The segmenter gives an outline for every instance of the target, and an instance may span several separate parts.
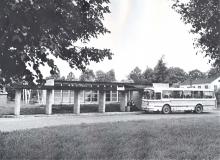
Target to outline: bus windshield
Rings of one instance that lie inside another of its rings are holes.
[[[152,100],[157,100],[161,99],[161,92],[156,92],[153,90],[147,90],[145,91],[144,92],[143,98],[145,99]]]

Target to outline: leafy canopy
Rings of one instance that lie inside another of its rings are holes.
[[[112,69],[107,72],[106,73],[101,70],[96,71],[95,80],[95,81],[100,82],[112,82],[116,81],[115,75],[115,71]]]
[[[185,4],[183,0],[174,0],[175,2],[173,6],[173,7],[177,12],[181,14],[183,22],[192,26],[191,33],[196,34],[198,38],[196,40],[195,38],[195,42],[194,46],[198,48],[200,53],[205,53],[205,57],[206,56],[210,57],[210,61],[213,60],[214,62],[214,66],[218,66],[220,69],[220,1],[218,0],[190,0],[186,3]]]
[[[102,21],[104,18],[104,14],[110,13],[109,6],[109,0],[1,0],[0,4],[0,67],[1,73],[0,77],[3,77],[5,82],[10,82],[12,78],[15,80],[23,79],[30,82],[35,79],[42,80],[43,76],[40,70],[40,66],[48,65],[51,69],[51,74],[54,74],[59,70],[51,57],[51,55],[57,58],[67,61],[72,68],[76,68],[84,71],[86,67],[92,60],[97,63],[101,61],[106,57],[111,58],[112,54],[109,49],[97,49],[92,47],[80,46],[78,42],[86,44],[92,38],[97,38],[99,34],[110,33],[103,25]]]
[[[79,78],[80,81],[95,81],[95,76],[94,71],[90,69],[87,69],[83,72],[82,73]]]

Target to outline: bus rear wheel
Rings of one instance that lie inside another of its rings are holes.
[[[162,109],[162,113],[165,114],[169,114],[171,111],[171,109],[169,105],[164,105]]]
[[[196,106],[194,112],[198,114],[199,114],[203,112],[203,106],[199,104],[197,105]]]

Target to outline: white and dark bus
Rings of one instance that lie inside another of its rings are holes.
[[[147,111],[160,111],[165,114],[166,114],[177,111],[193,111],[196,113],[201,113],[204,111],[210,111],[216,108],[217,104],[214,92],[213,90],[204,89],[186,88],[145,88],[142,100],[142,110]]]

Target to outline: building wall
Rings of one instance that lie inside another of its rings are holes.
[[[209,89],[216,90],[220,89],[220,77],[218,78],[212,82],[211,83],[199,84],[192,84],[192,86],[190,85],[182,85],[179,87],[184,88],[188,88],[193,87],[194,88]]]
[[[214,90],[216,90],[220,89],[220,77],[218,78],[211,83],[212,86]]]

